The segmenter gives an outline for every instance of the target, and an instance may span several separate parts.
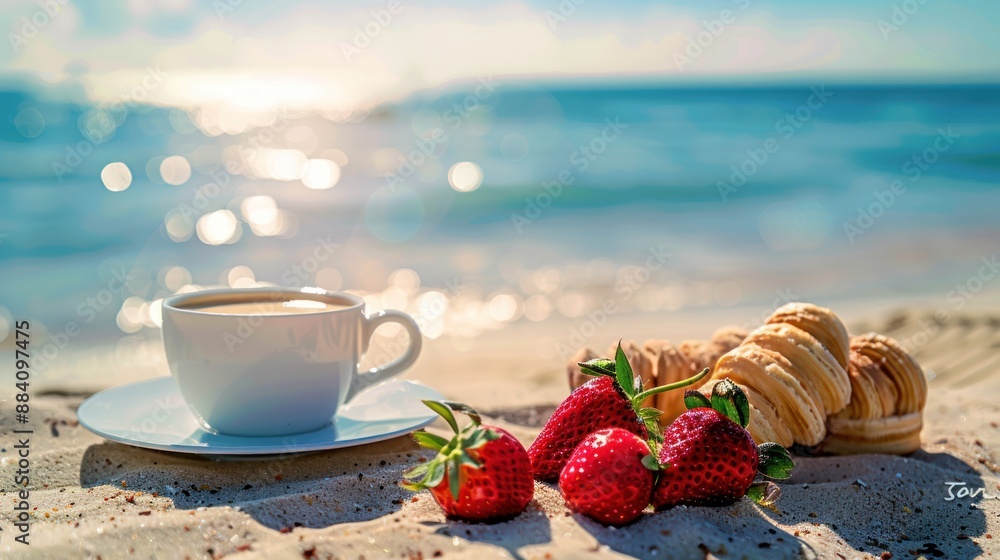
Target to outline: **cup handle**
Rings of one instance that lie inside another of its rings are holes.
[[[375,330],[384,323],[396,322],[405,328],[409,335],[409,346],[402,355],[386,364],[372,368],[366,372],[359,372],[354,378],[346,397],[345,402],[352,399],[365,389],[400,374],[413,364],[421,351],[422,343],[422,335],[416,322],[408,315],[402,312],[394,310],[384,310],[371,315],[367,315],[363,318],[362,339],[362,353],[367,352],[371,338]]]

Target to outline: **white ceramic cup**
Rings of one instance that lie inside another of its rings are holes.
[[[330,424],[339,407],[366,388],[400,374],[416,360],[423,340],[414,319],[399,311],[387,310],[366,316],[361,297],[312,289],[265,288],[206,290],[169,297],[163,301],[162,334],[167,361],[184,399],[206,428],[222,433],[241,436],[278,436],[312,431]],[[382,366],[359,373],[359,363],[376,328],[387,322],[399,322],[409,334],[409,348],[399,357]],[[256,313],[236,314],[201,311],[197,308],[216,304],[285,302],[293,300],[312,300],[340,307],[306,313]]]

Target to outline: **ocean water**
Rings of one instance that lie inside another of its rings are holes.
[[[60,333],[70,321],[82,325],[74,347],[156,340],[157,303],[171,293],[221,285],[315,285],[365,294],[371,307],[399,307],[423,318],[430,337],[469,338],[512,322],[581,317],[611,295],[629,293],[627,309],[661,311],[770,302],[780,293],[817,301],[906,295],[939,299],[996,254],[1000,233],[1000,88],[993,86],[792,86],[777,88],[568,87],[495,80],[456,84],[352,112],[242,114],[224,107],[179,108],[58,103],[37,88],[8,86],[0,98],[0,233],[0,334],[7,335],[11,319],[30,317],[41,332]],[[125,163],[133,177],[126,191],[112,192],[102,182],[102,168],[113,162]],[[305,159],[337,162],[314,177],[332,188],[311,190],[299,179]]]

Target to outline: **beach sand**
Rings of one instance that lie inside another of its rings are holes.
[[[1000,556],[1000,313],[951,313],[930,332],[923,312],[865,314],[860,311],[843,314],[852,333],[876,330],[916,345],[918,360],[933,373],[921,450],[910,456],[797,457],[794,478],[781,484],[780,514],[746,501],[719,508],[681,507],[659,513],[649,513],[625,528],[608,528],[567,511],[555,485],[536,484],[535,498],[522,516],[493,526],[448,521],[426,491],[415,494],[397,487],[402,472],[429,454],[404,437],[350,449],[255,461],[222,462],[139,449],[103,440],[76,424],[75,410],[86,395],[52,393],[33,397],[31,546],[14,543],[12,436],[4,435],[0,552],[4,558],[438,558],[574,558],[585,557],[694,558],[878,558],[888,551],[895,558]],[[408,378],[423,380],[452,398],[472,404],[528,445],[553,407],[568,393],[562,359],[535,360],[533,342],[553,325],[520,323],[481,337],[474,351],[455,353],[433,340]],[[665,328],[655,316],[611,318],[599,331],[637,339],[664,337],[676,339],[708,336],[715,327],[741,321],[719,315],[692,317]],[[947,500],[951,481],[984,494]],[[15,425],[11,405],[0,408],[0,429],[7,435]],[[601,351],[611,340],[597,337],[590,342]],[[443,421],[430,428],[443,433]]]

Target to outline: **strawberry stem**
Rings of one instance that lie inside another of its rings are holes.
[[[631,399],[633,403],[637,403],[641,402],[650,396],[660,393],[688,386],[698,382],[706,376],[709,372],[709,368],[706,368],[697,374],[687,379],[666,385],[657,387],[647,390],[635,395]]]

